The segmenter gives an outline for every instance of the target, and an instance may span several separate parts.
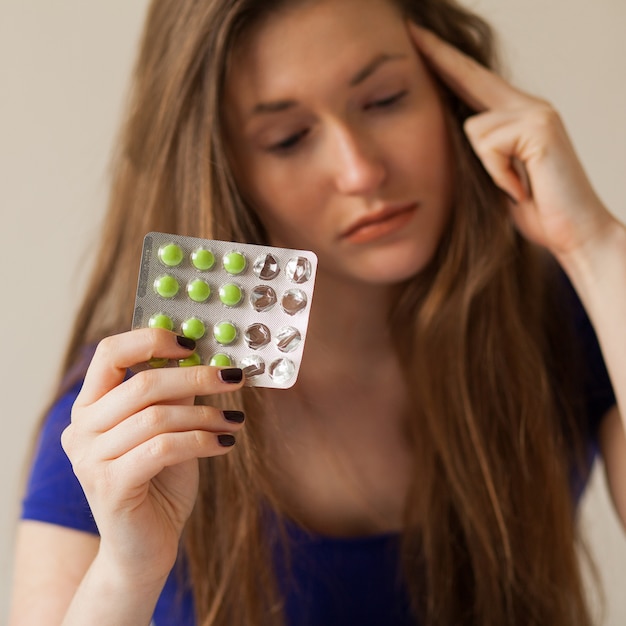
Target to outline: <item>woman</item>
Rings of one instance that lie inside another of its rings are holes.
[[[493,64],[490,32],[485,23],[450,0],[189,1],[159,1],[150,10],[135,76],[135,89],[118,159],[102,255],[69,347],[64,385],[48,419],[25,503],[18,544],[14,623],[181,624],[590,624],[575,549],[575,506],[589,468],[589,447],[599,436],[618,513],[626,521],[626,446],[619,409],[625,397],[626,230],[600,202],[586,179],[558,117],[549,105],[516,90],[483,66]],[[297,385],[289,391],[243,389],[242,370],[206,367],[155,370],[127,378],[127,367],[154,357],[183,358],[194,346],[163,330],[127,331],[135,287],[114,279],[122,269],[137,265],[143,235],[149,230],[312,249],[320,259],[305,356]],[[87,508],[67,462],[49,452],[62,430],[62,442],[88,502]],[[602,355],[580,303],[596,328]]]

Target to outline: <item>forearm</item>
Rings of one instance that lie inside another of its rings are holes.
[[[96,557],[76,592],[63,622],[63,626],[138,626],[150,624],[158,598],[165,583],[166,577],[159,579],[147,581],[130,580],[115,571],[113,567],[108,566],[103,558]]]
[[[626,420],[626,226],[617,220],[612,218],[599,236],[587,245],[585,249],[557,259],[567,273],[584,305],[595,329],[613,386],[622,418]]]

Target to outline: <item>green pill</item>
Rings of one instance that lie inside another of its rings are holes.
[[[241,302],[243,295],[241,288],[237,285],[233,283],[229,283],[224,285],[220,286],[219,291],[219,296],[222,303],[227,306],[232,307],[237,305]]]
[[[243,272],[246,266],[246,260],[244,255],[236,251],[232,251],[225,254],[223,258],[223,266],[225,270],[229,273],[233,275],[237,275]]]
[[[178,363],[180,367],[185,367],[196,366],[201,364],[201,358],[198,354],[194,352],[188,357],[179,360]]]
[[[181,329],[184,336],[190,338],[194,340],[198,340],[202,338],[205,334],[206,330],[204,323],[199,319],[194,317],[186,320],[182,323]]]
[[[148,361],[148,365],[152,368],[161,368],[165,367],[168,363],[168,359],[166,358],[154,358]]]
[[[232,343],[235,339],[237,335],[237,331],[235,326],[230,322],[224,321],[219,323],[214,326],[214,336],[217,342],[223,345],[227,345]]]
[[[169,243],[160,247],[158,251],[158,257],[163,264],[169,267],[176,267],[182,262],[184,255],[181,247],[173,243]]]
[[[193,266],[197,269],[201,271],[205,271],[209,270],[214,266],[215,260],[214,254],[210,250],[203,248],[198,248],[192,252],[191,257],[191,262]]]
[[[209,365],[213,366],[222,367],[229,367],[233,365],[232,359],[227,355],[223,353],[217,353],[212,356],[210,360]]]
[[[190,299],[196,302],[203,302],[208,299],[211,292],[209,284],[205,281],[201,279],[195,279],[190,281],[187,285],[187,293]]]
[[[174,329],[174,323],[172,319],[168,315],[161,313],[156,313],[150,317],[148,324],[149,328],[162,328],[171,331]]]
[[[160,297],[171,299],[178,293],[179,287],[178,281],[172,275],[162,275],[155,279],[154,286],[155,291]]]

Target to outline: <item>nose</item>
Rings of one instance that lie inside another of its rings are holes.
[[[365,134],[357,130],[346,127],[335,129],[331,150],[332,154],[330,160],[333,167],[333,174],[336,188],[343,194],[352,195],[363,195],[377,190],[385,180],[387,172],[382,155],[372,139]]]

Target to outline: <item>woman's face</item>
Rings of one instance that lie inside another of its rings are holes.
[[[420,272],[432,257],[447,223],[451,201],[451,154],[440,96],[432,79],[410,41],[403,18],[393,4],[385,0],[318,0],[298,3],[264,21],[244,37],[235,54],[227,80],[225,111],[227,138],[237,180],[265,226],[273,245],[314,250],[320,258],[320,270],[344,278],[376,284],[393,284]]]

